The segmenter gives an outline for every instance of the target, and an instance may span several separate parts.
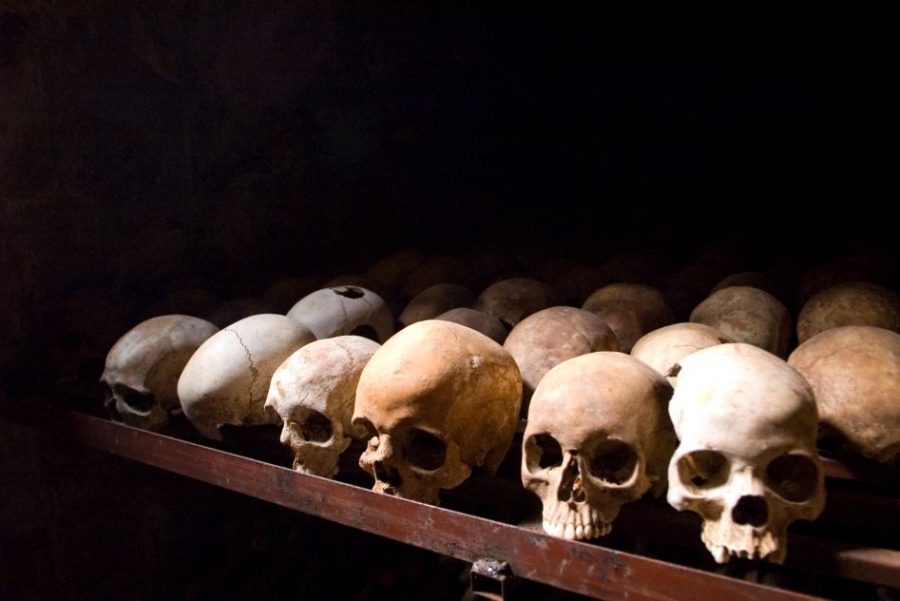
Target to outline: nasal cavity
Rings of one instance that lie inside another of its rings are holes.
[[[740,525],[749,525],[755,527],[759,527],[765,525],[768,521],[768,507],[767,503],[763,497],[755,496],[742,496],[732,510],[732,518],[734,522]]]
[[[562,474],[559,487],[557,492],[558,500],[562,502],[582,502],[585,498],[585,494],[581,486],[581,477],[575,457],[571,457]]]
[[[374,461],[374,467],[375,477],[377,481],[382,482],[393,487],[398,488],[402,485],[402,477],[397,469],[380,461]]]

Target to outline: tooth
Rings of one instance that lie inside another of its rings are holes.
[[[549,534],[553,533],[552,532],[552,523],[547,520],[543,520],[542,525],[543,531]]]
[[[566,524],[564,530],[563,537],[567,540],[573,540],[575,537],[575,532],[573,524]]]
[[[562,538],[564,537],[564,524],[562,523],[557,523],[555,526],[555,536]]]
[[[575,529],[575,536],[576,540],[584,540],[585,538],[585,527],[581,525],[577,525]]]

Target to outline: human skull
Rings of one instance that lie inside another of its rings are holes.
[[[382,298],[370,289],[354,286],[341,286],[332,288],[324,288],[311,293],[296,303],[287,314],[288,317],[305,326],[319,339],[343,335],[359,335],[382,343],[394,333],[394,319],[391,310]]]
[[[456,308],[445,312],[435,317],[435,319],[448,321],[460,324],[473,329],[487,336],[496,342],[502,345],[509,332],[506,326],[495,317],[484,312],[469,308]]]
[[[498,281],[485,288],[479,295],[473,307],[496,317],[502,322],[511,328],[527,316],[557,303],[557,294],[553,288],[544,282],[530,278],[514,277]]]
[[[786,306],[771,294],[763,290],[748,286],[733,286],[715,291],[695,307],[691,313],[689,322],[700,323],[713,327],[734,341],[752,344],[780,357],[786,357],[791,344],[792,332],[791,316]]]
[[[294,453],[293,468],[298,472],[330,478],[337,473],[339,456],[346,450],[354,437],[351,425],[357,385],[362,369],[379,347],[378,343],[362,337],[348,335],[314,341],[302,347],[289,356],[273,374],[265,404],[276,412],[282,421],[281,443],[291,448]]]
[[[674,387],[677,380],[677,374],[671,369],[684,357],[703,348],[732,341],[717,330],[704,324],[681,322],[656,329],[642,336],[634,345],[631,350],[631,355],[652,367],[667,378]]]
[[[717,563],[725,563],[732,556],[764,559],[781,564],[786,555],[786,529],[796,519],[814,520],[825,506],[824,474],[816,447],[816,406],[812,390],[801,375],[780,358],[745,342],[714,345],[691,354],[681,360],[677,386],[668,409],[680,443],[669,465],[667,501],[676,509],[693,511],[703,518],[702,540]]]
[[[201,433],[208,437],[220,438],[217,428],[222,424],[241,425],[275,424],[280,421],[276,413],[264,406],[272,375],[284,360],[296,350],[316,338],[306,327],[283,315],[261,314],[244,318],[221,330],[206,340],[189,359],[178,380],[177,393],[185,415]]]
[[[447,284],[437,284],[422,291],[410,300],[398,317],[399,323],[404,327],[421,320],[431,319],[453,308],[469,307],[475,300],[476,296],[472,291],[462,285],[446,283]]]
[[[169,415],[180,407],[177,391],[177,385],[180,374],[193,353],[209,338],[217,332],[218,328],[210,322],[192,316],[173,314],[154,317],[141,322],[128,331],[112,346],[106,357],[104,370],[100,380],[107,389],[106,407],[118,419],[129,425],[146,429],[156,429],[168,422]]]
[[[516,361],[522,376],[523,384],[523,414],[527,414],[528,403],[536,387],[548,370],[565,360],[576,356],[598,351],[619,351],[619,343],[614,333],[602,318],[593,313],[572,307],[556,306],[536,312],[519,322],[508,335],[503,345]]]
[[[787,362],[804,376],[813,389],[818,409],[820,441],[831,439],[848,444],[853,451],[880,462],[891,463],[900,454],[900,334],[881,328],[869,326],[844,326],[826,330],[810,338],[793,351]]]
[[[511,444],[518,422],[522,387],[520,374],[514,360],[499,344],[466,326],[442,320],[424,320],[404,328],[382,346],[363,369],[358,385],[353,424],[364,428],[370,436],[367,448],[360,457],[360,466],[375,478],[374,491],[436,505],[439,501],[439,490],[457,487],[479,466],[489,473],[495,472]]]
[[[674,314],[659,290],[647,285],[631,283],[615,283],[596,290],[586,299],[582,307],[585,310],[595,313],[605,320],[616,335],[622,352],[629,352],[636,341],[646,333],[673,322]]]
[[[659,495],[664,490],[667,464],[676,443],[665,405],[673,390],[662,376],[641,361],[621,352],[595,352],[568,359],[550,369],[538,385],[531,400],[523,443],[521,476],[524,486],[539,496],[542,502],[543,529],[549,534],[568,539],[584,540],[606,535],[623,504],[638,499],[653,486]]]
[[[820,332],[830,328],[842,326],[873,326],[900,332],[900,300],[896,294],[877,284],[866,282],[849,282],[830,287],[815,294],[801,308],[797,321],[798,342],[802,343]]]

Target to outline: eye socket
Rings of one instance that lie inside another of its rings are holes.
[[[529,437],[525,443],[526,465],[529,471],[533,472],[561,465],[563,457],[561,445],[548,433],[541,433]]]
[[[355,437],[360,439],[367,440],[373,437],[377,436],[377,430],[371,422],[367,418],[361,417],[357,417],[351,421]]]
[[[142,392],[117,383],[113,388],[114,394],[118,397],[128,406],[136,411],[144,413],[149,412],[152,408],[155,402],[155,398],[152,392]]]
[[[436,470],[443,465],[446,458],[446,444],[442,440],[430,433],[417,429],[409,432],[403,441],[402,450],[403,457],[413,466],[428,471]]]
[[[727,458],[719,452],[708,450],[699,450],[684,455],[678,460],[677,467],[680,481],[689,488],[702,489],[708,489],[720,486],[727,482],[729,475],[729,466]]]
[[[612,439],[605,439],[590,451],[587,463],[589,474],[609,484],[620,485],[627,483],[632,479],[638,467],[639,457],[635,450],[625,442]]]
[[[768,486],[781,497],[790,502],[803,502],[808,500],[816,493],[819,473],[816,464],[807,456],[795,454],[786,454],[775,458],[767,465],[766,472]]]
[[[301,420],[296,422],[304,440],[311,442],[322,443],[326,442],[332,438],[333,432],[333,428],[330,419],[321,413],[316,411],[311,411]]]

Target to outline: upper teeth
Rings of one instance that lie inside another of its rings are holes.
[[[551,535],[568,540],[587,540],[607,535],[611,529],[611,524],[599,523],[592,525],[581,525],[556,523],[545,520],[543,524],[544,531]]]

